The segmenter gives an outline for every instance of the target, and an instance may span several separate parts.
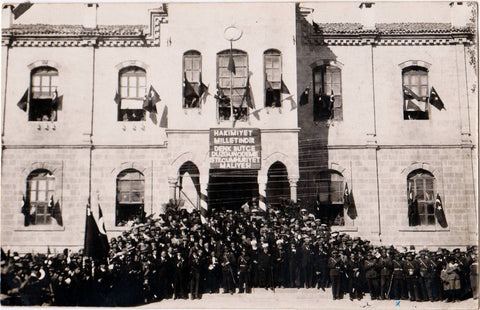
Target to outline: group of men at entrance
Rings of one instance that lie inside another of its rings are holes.
[[[23,257],[2,253],[2,305],[110,306],[129,306],[158,301],[168,298],[197,299],[205,293],[251,293],[253,288],[272,289],[284,287],[325,289],[331,287],[333,298],[340,299],[346,295],[351,299],[362,299],[368,292],[371,299],[408,299],[416,301],[452,301],[476,296],[477,269],[476,247],[469,247],[467,251],[440,249],[434,252],[425,250],[415,253],[414,249],[404,251],[389,247],[374,247],[369,241],[334,232],[313,215],[299,210],[294,204],[286,203],[278,208],[239,210],[220,210],[204,220],[197,211],[189,213],[184,210],[170,210],[156,218],[150,217],[110,241],[110,256],[104,261],[92,261],[84,257],[82,252],[74,253],[67,250],[58,254],[29,254]]]

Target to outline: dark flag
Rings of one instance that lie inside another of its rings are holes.
[[[191,84],[188,80],[186,76],[186,73],[184,73],[184,85],[183,94],[184,98],[192,99],[193,98],[199,98],[199,96],[196,92]]]
[[[47,246],[47,256],[49,257],[51,255],[51,251],[49,246]]]
[[[63,226],[63,218],[61,209],[59,201],[57,201],[54,205],[52,212],[52,216],[56,221],[58,225]]]
[[[442,228],[444,228],[448,227],[448,225],[444,211],[443,205],[440,196],[438,192],[437,194],[435,204],[435,215],[437,219],[438,222]]]
[[[16,7],[13,9],[14,19],[16,19],[20,17],[22,15],[32,6],[33,6],[33,3],[29,2],[25,2],[21,3]]]
[[[117,91],[119,90],[117,90],[114,97],[114,100],[117,105],[120,104],[121,100],[121,96],[119,92]]]
[[[228,66],[227,69],[235,75],[236,74],[235,63],[233,58],[232,51],[230,51],[229,56]]]
[[[48,203],[47,209],[49,214],[53,215],[54,200],[53,195],[52,195]]]
[[[344,199],[344,206],[347,207],[348,207],[349,203],[349,196],[348,185],[349,184],[345,183],[343,199]]]
[[[432,85],[431,89],[429,99],[430,104],[437,108],[439,110],[445,109],[443,102],[436,91]]]
[[[302,93],[300,97],[299,103],[301,106],[309,103],[309,93],[310,89],[307,87]]]
[[[206,86],[203,82],[201,73],[200,72],[200,77],[199,94],[198,94],[201,99],[204,94],[208,94],[208,86]]]
[[[283,80],[283,76],[281,79],[281,88],[280,92],[283,94],[290,94],[290,92]]]
[[[30,221],[31,214],[30,216],[31,207],[24,194],[22,197],[22,202],[21,213],[24,214],[25,219],[24,220],[24,225],[29,227]]]
[[[18,107],[22,110],[26,112],[27,110],[27,106],[29,99],[29,89],[27,89],[23,95],[20,100],[17,104]]]
[[[349,202],[347,210],[347,214],[350,218],[354,220],[358,216],[356,208],[356,206],[353,193],[353,189],[351,189],[349,195]]]
[[[245,91],[244,97],[242,101],[242,106],[244,101],[246,102],[248,107],[254,109],[253,99],[251,87],[250,82],[250,78],[248,75],[247,79]]]
[[[91,212],[90,206],[91,205],[87,204],[86,221],[85,230],[84,253],[85,256],[90,257],[94,259],[103,259],[107,257],[109,249],[105,246],[102,240],[101,234]]]
[[[107,253],[110,249],[108,239],[106,231],[104,222],[103,213],[101,209],[100,204],[98,204],[98,210],[99,214],[98,225],[100,233],[100,236],[103,246],[107,249]]]
[[[416,197],[413,196],[413,192],[411,186],[411,184],[409,184],[408,203],[408,212],[409,226],[415,226],[419,225],[419,220],[418,205]]]
[[[149,91],[145,96],[142,108],[147,111],[151,113],[157,113],[156,103],[160,101],[161,101],[160,97],[156,90],[151,85]]]
[[[61,111],[63,107],[63,95],[59,96],[58,93],[57,89],[55,89],[52,99],[53,109]]]

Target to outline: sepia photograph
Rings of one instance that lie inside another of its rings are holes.
[[[228,1],[162,2],[120,1],[114,2],[2,2],[1,91],[1,307],[137,307],[157,309],[382,309],[478,310],[478,1]]]

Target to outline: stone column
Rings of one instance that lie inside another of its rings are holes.
[[[169,199],[171,199],[175,201],[177,200],[176,193],[176,191],[178,179],[176,177],[174,178],[170,178],[168,179],[169,187]]]
[[[290,198],[293,202],[297,202],[297,183],[299,179],[300,178],[296,176],[294,177],[289,177],[290,191]]]
[[[267,176],[263,176],[259,175],[258,177],[259,195],[259,203],[258,201],[259,208],[265,211],[267,210],[266,201],[266,190],[267,180],[268,180]]]
[[[200,176],[200,201],[200,205],[199,205],[201,209],[208,210],[208,193],[207,191],[208,187],[208,183],[209,177],[208,172],[206,173],[202,173]]]

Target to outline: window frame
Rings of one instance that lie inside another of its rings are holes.
[[[322,64],[312,69],[312,77],[314,109],[313,117],[314,121],[325,121],[331,119],[337,121],[343,121],[343,101],[342,78],[342,69],[337,66],[329,64]],[[325,108],[321,107],[319,101],[320,97],[324,100],[330,100],[331,91],[334,85],[338,88],[339,92],[334,91],[334,102],[331,111],[326,111]],[[327,71],[332,71],[329,73],[331,77],[334,73],[338,73],[338,83],[331,82],[326,84]],[[320,84],[318,84],[316,76],[318,73],[320,77]],[[321,94],[316,94],[320,89],[324,92]],[[321,88],[317,90],[317,85],[321,85]]]
[[[46,169],[36,169],[30,173],[27,177],[26,191],[27,195],[26,200],[29,204],[31,208],[35,208],[34,214],[29,215],[33,217],[29,221],[29,225],[51,225],[53,222],[51,214],[48,213],[48,206],[51,196],[55,197],[56,191],[55,177],[52,172]],[[39,192],[41,191],[45,192],[45,200],[39,200]],[[39,185],[45,182],[44,189]],[[35,200],[32,199],[32,193],[33,191]],[[31,185],[35,184],[35,186]]]
[[[115,226],[125,226],[128,221],[132,219],[137,219],[143,214],[145,206],[145,177],[143,173],[135,169],[127,169],[122,171],[117,175],[116,182],[116,194],[115,217]],[[140,190],[134,188],[134,182],[140,182],[141,186]],[[122,200],[123,193],[128,193],[128,201]],[[133,200],[134,194],[139,194],[140,200]],[[123,211],[127,214],[120,215]],[[136,173],[137,178],[133,177]],[[123,190],[127,187],[127,191]],[[129,211],[124,211],[129,209]],[[124,185],[128,184],[128,186]]]
[[[29,96],[28,109],[28,121],[49,121],[53,122],[57,121],[58,107],[55,107],[53,101],[56,90],[58,92],[59,73],[57,69],[51,66],[40,66],[32,69],[30,72]],[[48,79],[47,87],[43,85],[45,79]],[[48,92],[43,92],[43,88],[48,87]],[[39,88],[39,92],[34,89]],[[37,86],[37,79],[39,83]]]
[[[428,68],[416,65],[412,65],[406,67],[402,69],[402,84],[403,120],[429,120],[431,116],[430,109],[428,102],[429,82],[429,72]],[[416,94],[422,98],[425,105],[425,111],[414,111],[407,110],[407,101],[403,92],[405,85]],[[417,87],[419,89],[425,89],[424,95],[419,95],[416,91]],[[417,77],[418,83],[416,84],[412,84],[413,75]],[[424,75],[427,83],[423,84],[421,80]],[[408,77],[409,82],[408,85],[405,81],[405,77]]]
[[[315,192],[315,197],[317,197],[317,202],[320,208],[336,208],[338,212],[335,218],[332,222],[332,225],[337,226],[345,226],[345,217],[344,206],[345,202],[344,199],[345,179],[343,175],[337,171],[333,170],[320,171],[316,176],[314,180]],[[318,186],[322,183],[327,183],[328,193],[326,193],[328,196],[327,200],[320,198],[326,194],[321,192],[322,186]],[[333,188],[338,185],[338,191],[336,190],[332,191]],[[332,199],[333,196],[335,200]]]
[[[197,98],[197,102],[195,104],[194,100],[188,101],[185,97],[183,91],[185,87],[185,76],[197,94],[199,94],[199,91],[202,73],[202,57],[201,53],[195,50],[189,50],[183,54],[182,63],[182,78],[183,84],[182,91],[183,109],[191,109],[200,108],[200,103],[198,102],[199,98]],[[192,58],[192,69],[188,71],[186,64],[186,59]],[[197,74],[199,80],[189,79],[189,74],[186,72],[192,72],[192,76]],[[193,60],[198,58],[198,70],[194,70],[193,65]]]
[[[282,54],[279,50],[275,49],[269,49],[264,52],[263,57],[263,61],[264,77],[264,106],[270,108],[282,108],[281,92],[281,88],[283,69],[283,63]],[[273,58],[278,56],[279,68],[273,67],[273,60],[272,63],[272,67],[267,69],[267,58]],[[279,78],[278,80],[272,79],[274,78],[269,79],[268,70],[275,71],[277,68]],[[267,89],[267,80],[273,88],[270,90]]]
[[[423,199],[417,199],[417,202],[419,217],[420,220],[417,226],[428,227],[437,226],[437,220],[435,215],[436,185],[436,179],[433,174],[432,174],[426,170],[421,169],[417,169],[409,173],[407,177],[407,195],[410,195],[410,189],[414,190],[413,191],[413,199],[415,199],[420,195],[417,193],[418,189],[417,183],[420,181],[423,188],[420,188],[423,192],[421,196]],[[431,186],[430,194],[428,195],[427,180],[431,180],[432,185]],[[429,218],[433,218],[433,223],[429,223]],[[430,195],[430,199],[426,199],[424,198]],[[431,212],[428,212],[430,207]]]
[[[247,85],[247,81],[249,77],[249,62],[248,53],[244,51],[236,49],[232,49],[232,53],[234,60],[236,73],[233,77],[233,83],[235,86],[235,78],[240,78],[244,79],[242,86],[236,87],[232,87],[232,94],[234,98],[242,98],[237,108],[234,102],[233,111],[234,115],[241,115],[241,117],[236,119],[236,121],[245,122],[249,120],[248,111],[248,104],[242,99],[246,97]],[[216,65],[217,70],[216,74],[218,87],[222,90],[224,95],[228,98],[228,104],[221,100],[217,99],[217,118],[219,122],[232,120],[231,109],[231,105],[234,100],[230,100],[230,87],[222,87],[222,79],[230,78],[230,74],[228,77],[219,76],[222,69],[227,71],[230,50],[225,50],[218,53],[216,59],[217,64]],[[243,67],[238,65],[239,62],[234,59],[237,57],[244,57],[245,63]],[[237,70],[244,68],[246,75],[237,77],[239,71]],[[226,58],[226,66],[220,66],[221,58]],[[222,115],[228,115],[228,118],[227,118]]]
[[[122,122],[137,122],[146,120],[146,114],[143,108],[143,103],[147,90],[147,73],[145,69],[138,66],[132,65],[120,69],[118,73],[118,90],[120,99],[118,104],[117,121]],[[134,109],[130,108],[122,108],[122,104],[127,101],[138,101],[138,104],[141,108]],[[130,86],[130,81],[132,77],[135,81],[135,86]],[[131,89],[135,89],[135,96],[131,95],[130,94]],[[140,85],[140,80],[143,76],[144,86]],[[128,84],[124,85],[122,81],[125,77]],[[123,89],[127,89],[126,97]]]

